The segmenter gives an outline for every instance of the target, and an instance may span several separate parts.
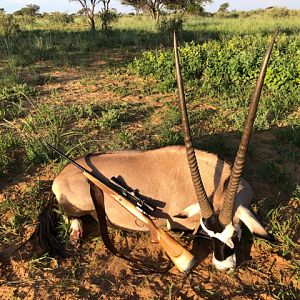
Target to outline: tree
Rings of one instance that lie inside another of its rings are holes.
[[[164,1],[162,0],[122,0],[120,4],[133,6],[136,10],[146,11],[146,12],[150,13],[151,17],[156,20],[158,21],[160,14],[160,12],[164,5]]]
[[[98,4],[104,1],[98,0],[68,0],[71,2],[79,2],[82,7],[82,8],[87,19],[91,28],[91,31],[95,31],[95,9]],[[107,0],[103,0],[105,1]]]
[[[109,8],[110,0],[68,0],[71,2],[79,2],[82,7],[82,11],[88,20],[89,23],[91,28],[91,32],[96,30],[95,25],[95,18],[96,14],[95,10],[97,5],[101,3],[103,4],[102,11],[101,9],[101,14],[104,15],[104,19],[106,20],[110,19],[107,17],[109,14]],[[105,25],[107,29],[107,24],[105,24]]]
[[[166,8],[173,11],[191,14],[197,14],[199,15],[204,13],[204,9],[203,7],[205,4],[213,2],[213,0],[177,0],[173,1],[165,1],[166,3]]]
[[[79,16],[84,16],[85,15],[85,11],[82,7],[82,9],[78,10],[76,14]]]
[[[162,9],[165,8],[171,10],[187,12],[197,12],[195,11],[202,12],[203,10],[203,4],[212,2],[212,0],[177,0],[173,1],[169,0],[122,0],[120,4],[133,6],[137,10],[141,10],[150,13],[151,17],[157,21],[158,21]]]
[[[66,13],[56,12],[52,12],[48,15],[48,19],[54,24],[59,24],[63,25],[68,24],[74,22],[74,16]]]
[[[218,11],[219,12],[228,12],[229,4],[228,2],[224,2],[226,3],[222,3],[219,8]]]
[[[25,7],[21,9],[14,12],[14,15],[18,15],[34,17],[37,16],[39,9],[40,11],[40,6],[34,4],[30,4]]]

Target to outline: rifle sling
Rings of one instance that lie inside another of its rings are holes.
[[[116,256],[124,260],[129,263],[130,267],[140,272],[142,267],[147,273],[167,273],[172,266],[170,265],[163,269],[158,269],[150,267],[139,261],[133,258],[126,257],[116,249],[114,245],[113,245],[109,236],[105,208],[104,200],[104,196],[102,190],[90,181],[88,180],[90,187],[90,192],[91,196],[96,212],[98,220],[98,226],[102,240],[107,249]]]

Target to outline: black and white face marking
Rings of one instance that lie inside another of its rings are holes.
[[[213,263],[218,270],[222,270],[235,269],[236,263],[235,246],[233,240],[241,237],[241,230],[240,226],[234,227],[232,223],[229,224],[225,227],[220,223],[217,215],[214,215],[207,219],[201,218],[201,225],[204,231],[211,237],[213,244]]]
[[[219,223],[218,216],[214,215],[210,218],[201,220],[201,224],[202,228],[212,239],[214,251],[213,256],[213,262],[217,269],[222,270],[235,268],[236,264],[234,241],[238,242],[241,237],[242,231],[239,223],[234,225],[230,224],[225,227],[225,228]],[[239,205],[235,213],[235,218],[245,224],[250,231],[255,235],[267,240],[274,242],[275,240],[273,236],[267,232],[265,228],[262,226],[249,209],[241,205]],[[179,218],[190,218],[197,214],[201,213],[201,211],[198,203],[195,203],[187,207],[174,217]]]

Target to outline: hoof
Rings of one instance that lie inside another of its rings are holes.
[[[70,242],[77,250],[80,246],[80,242],[83,235],[83,228],[82,221],[79,219],[73,219],[71,220],[70,229]]]

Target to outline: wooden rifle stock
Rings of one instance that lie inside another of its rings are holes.
[[[86,178],[92,182],[106,194],[115,200],[132,214],[146,225],[150,231],[152,240],[160,243],[162,247],[178,269],[182,272],[189,272],[196,262],[196,258],[179,243],[163,230],[157,227],[151,219],[140,211],[129,201],[124,197],[115,192],[115,191],[103,183],[89,172],[84,171],[83,174]]]
[[[136,208],[137,207],[133,204],[123,196],[115,191],[111,186],[110,180],[106,183],[92,174],[92,173],[67,156],[63,153],[49,144],[46,145],[48,146],[60,155],[82,171],[84,176],[104,192],[116,201],[147,226],[149,230],[151,235],[152,241],[160,243],[162,247],[168,255],[178,269],[183,272],[189,272],[196,262],[196,258],[179,243],[164,231],[156,226],[152,220],[146,215]]]

